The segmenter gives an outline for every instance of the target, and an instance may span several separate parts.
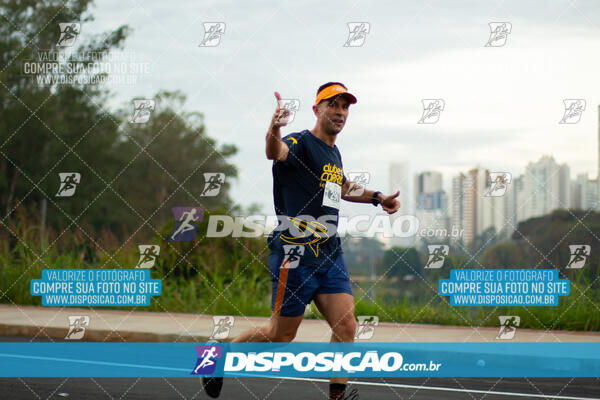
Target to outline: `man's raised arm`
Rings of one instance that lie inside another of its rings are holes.
[[[398,191],[391,195],[385,195],[380,192],[377,192],[365,189],[348,179],[347,178],[342,186],[342,199],[350,202],[365,203],[372,203],[374,202],[382,206],[383,210],[390,214],[395,213],[400,207],[400,202],[397,198],[401,192]],[[378,196],[374,196],[376,192]]]
[[[281,108],[281,97],[279,93],[275,92],[275,96],[277,100],[277,106],[266,136],[266,155],[268,160],[286,161],[289,151],[289,147],[281,139],[280,127],[287,125],[289,110]]]

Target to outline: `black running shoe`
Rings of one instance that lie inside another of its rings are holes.
[[[358,390],[355,388],[347,394],[346,394],[340,399],[343,400],[358,400],[359,398]]]
[[[221,392],[223,384],[223,377],[202,377],[202,386],[204,390],[208,396],[214,398],[218,398]]]

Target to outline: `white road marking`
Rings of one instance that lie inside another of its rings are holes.
[[[522,397],[530,397],[547,399],[570,400],[600,400],[600,398],[567,396],[546,394],[531,394],[511,392],[462,389],[433,386],[426,386],[390,383],[384,383],[361,381],[348,381],[351,385],[374,386],[390,387],[399,388],[453,392],[472,393],[491,395]],[[282,379],[302,381],[323,382],[329,383],[328,379],[289,377],[270,377],[260,376],[261,378],[276,379]]]
[[[156,366],[136,364],[110,362],[75,359],[54,357],[36,356],[23,355],[0,353],[0,357],[6,357],[28,359],[54,361],[89,364],[100,365],[123,367],[139,368],[150,369],[165,370],[180,371],[189,371],[189,369],[176,368],[163,366]]]
[[[411,389],[454,392],[473,393],[492,395],[521,397],[530,397],[547,399],[570,400],[600,400],[600,398],[582,397],[555,395],[547,394],[531,394],[511,392],[453,388],[434,386],[426,386],[402,384],[359,381],[350,381],[349,383],[353,385],[389,387]],[[0,353],[0,357],[6,357],[56,361],[115,366],[139,368],[180,371],[188,371],[188,369],[175,368],[171,367],[109,362],[82,360],[65,358],[21,355]],[[253,377],[271,379],[283,379],[300,381],[323,382],[329,383],[329,379],[290,377],[278,377],[254,376],[251,374],[241,374],[237,377]]]

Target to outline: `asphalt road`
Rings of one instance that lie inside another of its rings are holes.
[[[434,379],[420,378],[410,379],[361,380],[375,385],[352,385],[358,389],[360,396],[356,399],[405,399],[418,400],[442,398],[446,400],[463,399],[467,400],[482,399],[492,400],[525,399],[577,399],[600,398],[600,379],[574,379],[480,378],[476,379],[466,378],[440,378]],[[210,399],[203,392],[198,378],[71,378],[66,379],[48,378],[1,378],[0,383],[0,398],[5,399],[134,399]],[[327,399],[328,382],[302,380],[246,378],[241,379],[230,378],[226,380],[220,399],[275,399],[297,400]]]
[[[394,378],[368,379],[356,379],[350,386],[358,389],[359,397],[350,400],[367,399],[371,400],[390,399],[408,399],[413,400],[436,399],[452,400],[457,399],[473,400],[544,399],[600,399],[600,378],[447,378]],[[0,378],[0,399],[200,399],[210,399],[203,392],[198,378]],[[271,399],[300,400],[327,399],[328,384],[325,380],[311,379],[301,379],[227,378],[220,399]],[[0,341],[31,341],[28,337],[0,337]]]

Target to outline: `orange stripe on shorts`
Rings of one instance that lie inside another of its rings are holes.
[[[285,290],[287,283],[287,279],[289,268],[286,267],[289,263],[289,260],[284,260],[280,268],[279,280],[277,290],[274,311],[275,314],[278,315],[280,314],[283,301],[284,297]]]

